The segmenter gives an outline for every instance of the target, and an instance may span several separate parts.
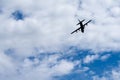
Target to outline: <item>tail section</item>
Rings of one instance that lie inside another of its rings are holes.
[[[81,21],[78,19],[79,23],[76,25],[78,25],[84,21],[85,21],[85,19]]]

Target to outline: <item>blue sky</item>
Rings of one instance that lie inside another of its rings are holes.
[[[49,0],[51,1],[45,0],[39,0],[35,1],[31,0],[22,0],[18,1],[14,0],[11,1],[7,0],[0,0],[0,24],[1,22],[0,29],[0,79],[3,80],[119,80],[120,78],[120,37],[119,33],[120,27],[120,0],[80,0]],[[85,32],[84,34],[80,32],[71,35],[70,33],[78,27],[76,25],[78,21],[77,19],[85,19],[85,23],[92,18],[92,22],[88,24],[85,28]]]

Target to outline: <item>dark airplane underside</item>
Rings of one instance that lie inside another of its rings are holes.
[[[78,19],[79,23],[76,25],[80,25],[80,27],[72,32],[71,34],[72,34],[78,31],[79,30],[80,32],[80,29],[82,33],[84,33],[84,29],[87,24],[93,20],[90,20],[86,23],[84,24],[82,23],[85,19],[81,21]]]

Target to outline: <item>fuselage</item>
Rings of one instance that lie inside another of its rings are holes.
[[[84,26],[81,21],[80,24],[81,32],[84,33]]]

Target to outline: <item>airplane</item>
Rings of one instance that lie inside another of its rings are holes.
[[[81,32],[84,33],[84,29],[87,24],[93,20],[89,20],[87,23],[83,24],[82,22],[86,20],[85,19],[81,21],[78,19],[79,23],[76,25],[80,25],[80,27],[75,30],[70,34],[72,34],[78,31],[80,31],[81,28]]]

